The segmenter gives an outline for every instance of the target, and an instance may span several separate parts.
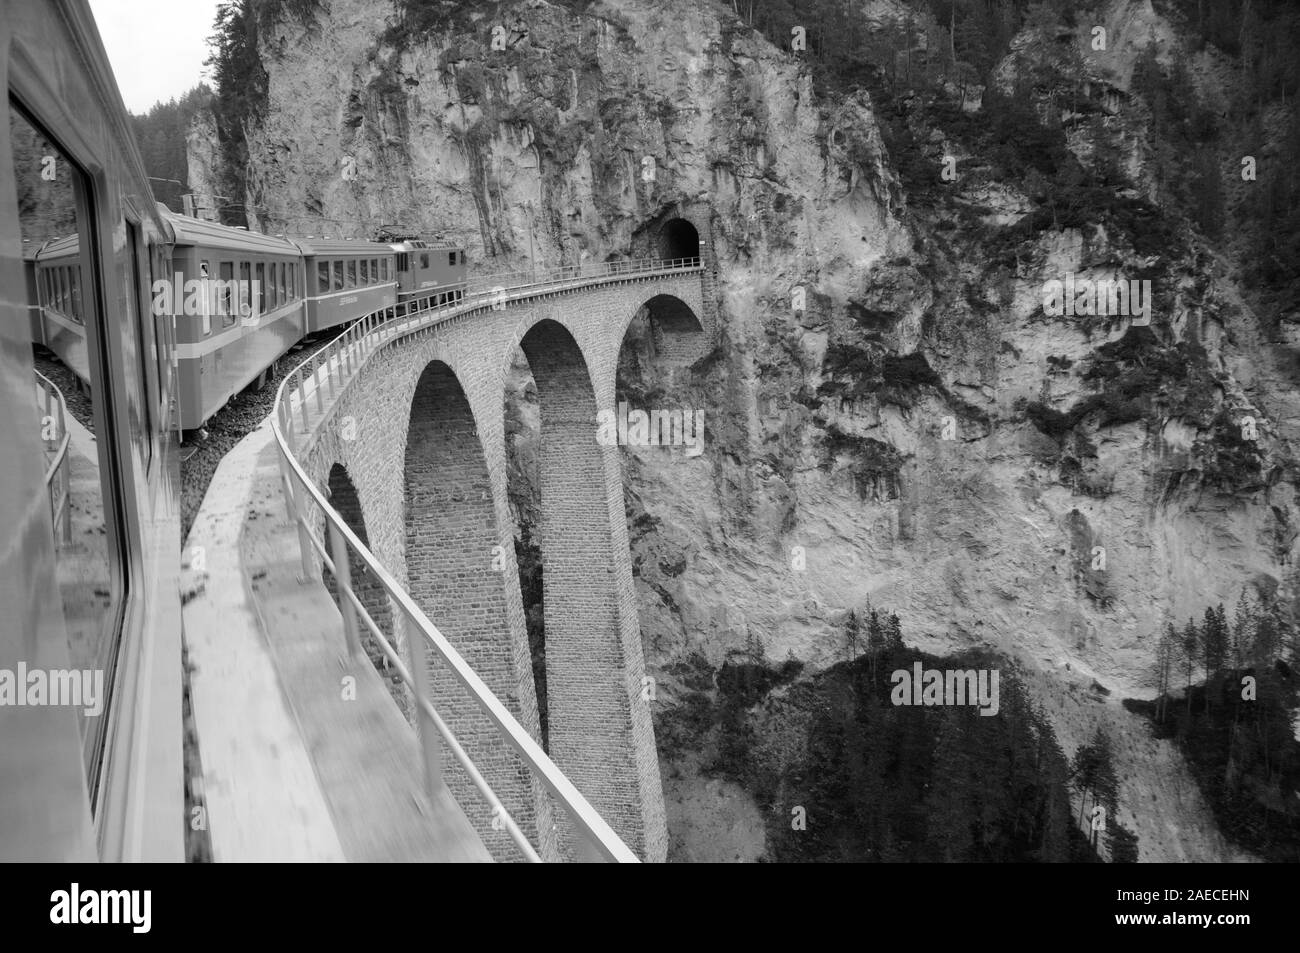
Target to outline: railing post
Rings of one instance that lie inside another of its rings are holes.
[[[301,411],[303,431],[305,435],[310,433],[308,411],[305,392],[302,385],[302,370],[300,366],[295,374],[293,391],[297,394],[300,411]]]
[[[348,549],[342,533],[333,520],[327,518],[329,529],[329,542],[331,558],[334,564],[334,573],[338,594],[338,604],[343,619],[345,636],[349,658],[355,659],[361,657],[361,647],[358,629],[358,621],[355,608],[348,597],[352,591]]]
[[[298,501],[307,497],[307,492],[304,488],[300,494],[291,489],[294,477],[290,475],[285,475],[286,493],[289,497],[294,499],[293,516],[299,539],[302,575],[299,582],[305,583],[315,578],[314,565],[312,558],[312,544],[307,532],[304,514],[299,510]]]
[[[431,799],[437,795],[443,786],[441,741],[435,726],[420,704],[420,700],[428,698],[427,648],[421,627],[403,611],[403,619],[407,637],[407,664],[412,677],[412,688],[417,711],[417,724],[423,759],[425,789]]]
[[[52,394],[50,389],[43,379],[40,383],[44,399],[44,414],[42,420],[42,430],[44,430],[45,419],[52,420],[53,416],[51,412],[52,408]],[[56,434],[51,440],[46,441],[46,447],[47,451],[53,450],[61,438],[62,426],[62,420],[60,419],[60,434]],[[60,418],[63,417],[60,411]]]
[[[72,541],[71,506],[70,499],[70,462],[68,456],[69,444],[59,465],[57,478],[61,491],[61,503],[59,509],[61,515],[60,534],[65,545],[70,545]],[[68,435],[64,404],[61,399],[58,404],[58,434],[56,438],[56,447],[61,444]],[[60,516],[57,511],[54,516]]]
[[[324,399],[323,395],[324,383],[320,378],[320,374],[318,365],[319,357],[319,351],[312,355],[311,362],[312,371],[311,378],[314,386],[318,413],[323,415],[324,411]]]

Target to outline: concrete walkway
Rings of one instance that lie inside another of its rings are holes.
[[[268,419],[223,458],[194,523],[182,557],[188,566],[182,592],[195,592],[184,607],[185,638],[193,671],[191,684],[213,858],[217,861],[489,861],[489,855],[460,808],[445,790],[431,800],[422,789],[418,739],[368,660],[347,658],[341,618],[320,579],[302,581],[296,530],[286,517],[273,434]]]

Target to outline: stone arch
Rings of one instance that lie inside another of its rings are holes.
[[[660,370],[671,375],[673,370],[689,364],[703,355],[708,345],[704,324],[692,308],[678,297],[668,294],[657,294],[645,301],[624,323],[619,336],[618,374],[630,378],[650,375]]]
[[[537,735],[537,712],[525,640],[522,655],[507,613],[507,586],[518,585],[505,570],[514,565],[501,551],[492,484],[473,410],[456,374],[448,364],[434,359],[420,373],[412,396],[403,461],[405,560],[408,590],[413,599],[528,732]],[[429,690],[437,709],[526,836],[536,844],[540,790],[451,671],[429,653]],[[448,785],[497,859],[518,856],[505,830],[494,827],[484,800],[449,754],[444,756],[444,770]],[[543,858],[548,854],[549,836],[542,836]]]
[[[400,652],[400,648],[394,640],[393,613],[389,599],[378,579],[371,574],[356,553],[349,548],[349,574],[353,590],[390,645]],[[346,466],[336,461],[329,471],[325,487],[331,507],[338,513],[348,527],[366,547],[370,549],[370,541],[360,497]],[[405,707],[406,693],[405,686],[368,628],[358,620],[358,628],[362,645],[371,662],[387,684],[390,692],[401,707]],[[323,582],[333,599],[338,602],[338,587],[335,575],[322,563]],[[321,539],[328,547],[330,538],[328,524],[322,514],[319,530]]]
[[[549,317],[532,325],[520,341],[536,385],[539,409],[538,478],[540,489],[540,543],[545,631],[550,756],[633,851],[650,859],[663,860],[666,840],[658,766],[648,708],[641,695],[644,668],[628,552],[623,527],[623,496],[617,448],[596,442],[597,400],[587,360],[570,330]],[[561,821],[566,849],[573,851],[566,819]]]
[[[699,231],[693,223],[687,219],[678,217],[667,220],[659,229],[657,253],[659,258],[666,260],[698,258],[702,255]]]

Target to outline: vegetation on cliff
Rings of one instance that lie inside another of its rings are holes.
[[[1157,641],[1149,681],[1159,694],[1154,701],[1126,700],[1125,707],[1149,716],[1154,736],[1175,740],[1226,838],[1270,861],[1300,862],[1300,743],[1295,736],[1298,697],[1294,628],[1274,600],[1259,602],[1242,597],[1230,622],[1223,605],[1206,609],[1201,622],[1191,619],[1180,629],[1169,623]]]
[[[846,660],[808,678],[798,678],[803,666],[791,659],[777,666],[766,661],[756,641],[714,671],[698,656],[673,668],[688,690],[676,707],[660,715],[655,726],[662,755],[671,759],[682,750],[703,751],[706,772],[742,785],[767,812],[768,861],[995,862],[1135,861],[1137,838],[1118,820],[1119,796],[1110,744],[1103,732],[1081,748],[1072,763],[1064,756],[1048,718],[1033,704],[1005,659],[978,651],[941,659],[905,646],[898,618],[869,608],[851,614],[844,626]],[[891,699],[891,672],[912,670],[917,662],[925,669],[1000,670],[998,712],[985,716],[973,705],[900,706]],[[1078,791],[1080,811],[1071,810],[1070,790]],[[1095,822],[1097,804],[1106,809],[1104,823]]]

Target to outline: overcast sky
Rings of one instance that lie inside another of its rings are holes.
[[[205,41],[211,33],[219,0],[89,0],[126,106],[132,113],[144,113],[157,102],[179,97],[207,76],[207,69],[202,65],[209,52]]]

